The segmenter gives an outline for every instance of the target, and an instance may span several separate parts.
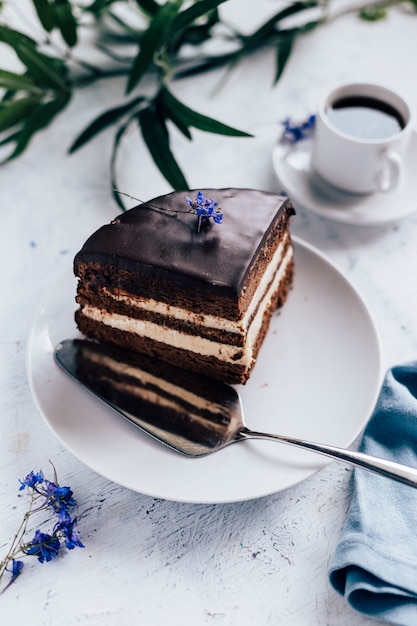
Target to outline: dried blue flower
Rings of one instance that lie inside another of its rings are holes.
[[[10,584],[14,582],[16,579],[21,573],[25,564],[22,561],[13,559],[12,562],[12,570],[8,570],[6,571],[11,571],[12,575],[11,579]]]
[[[19,490],[23,490],[27,487],[34,489],[36,486],[44,481],[44,477],[42,471],[39,471],[36,475],[32,470],[26,477],[24,481],[18,479],[21,484]]]
[[[211,218],[215,223],[220,224],[222,223],[223,215],[218,203],[213,200],[204,197],[203,193],[199,190],[194,201],[187,195],[186,197],[186,201],[198,218],[197,230],[200,232],[201,226]]]
[[[51,535],[42,532],[38,529],[36,531],[32,541],[27,544],[23,547],[23,552],[27,555],[37,556],[38,560],[42,563],[46,560],[48,562],[57,557],[61,548],[59,539],[56,535]]]
[[[68,549],[72,549],[76,547],[84,547],[83,543],[82,543],[78,533],[75,529],[77,522],[77,518],[72,519],[70,515],[66,509],[62,509],[59,514],[59,520],[54,529],[54,534],[62,533],[63,539],[64,537],[65,544]]]
[[[290,118],[285,119],[282,123],[283,127],[283,131],[282,138],[290,142],[291,143],[295,143],[302,140],[309,138],[312,134],[314,129],[316,118],[316,114],[311,114],[307,119],[299,123],[292,122]]]
[[[0,581],[6,571],[12,574],[8,583],[1,592],[5,591],[20,575],[24,566],[23,562],[17,559],[18,556],[35,556],[41,563],[53,560],[64,550],[64,544],[67,549],[84,546],[76,529],[78,518],[71,516],[71,511],[77,504],[72,491],[68,486],[61,487],[58,483],[55,472],[55,482],[47,480],[41,470],[37,474],[32,471],[26,476],[25,480],[20,480],[20,491],[26,489],[30,498],[30,505],[11,544],[10,548],[6,556],[0,563]],[[34,512],[49,511],[58,516],[51,534],[37,529],[31,541],[25,543],[24,539],[29,519]]]
[[[11,571],[8,567],[4,567],[4,571],[10,572],[12,575],[10,579],[8,584],[3,589],[0,593],[3,593],[18,577],[21,573],[23,569],[24,565],[25,564],[21,561],[13,559],[12,562],[12,567]]]
[[[47,499],[50,506],[56,513],[60,512],[62,508],[64,508],[76,506],[77,502],[73,497],[73,493],[71,489],[65,486],[61,487],[52,482],[45,480],[46,494]]]

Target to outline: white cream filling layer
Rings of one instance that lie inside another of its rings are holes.
[[[171,328],[151,322],[132,318],[114,313],[109,313],[86,304],[83,309],[83,315],[108,326],[178,348],[211,357],[215,357],[221,361],[249,367],[253,359],[253,346],[262,325],[264,314],[271,303],[272,297],[278,288],[280,283],[293,256],[293,248],[289,247],[278,271],[277,269],[281,260],[283,246],[279,246],[274,256],[273,260],[261,283],[265,286],[270,283],[269,287],[260,302],[257,312],[248,328],[245,348],[216,342],[209,339],[193,335],[189,335]],[[225,330],[227,325],[231,327],[231,332],[242,333],[245,329],[243,321],[234,323],[229,320],[212,316],[203,316],[205,320],[199,315],[195,316],[184,310],[180,318],[217,329]],[[249,308],[252,313],[263,293],[259,285]],[[250,314],[246,313],[244,320],[250,319]],[[178,307],[170,307],[169,312],[172,317],[172,310]]]

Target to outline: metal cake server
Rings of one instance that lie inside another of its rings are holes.
[[[247,427],[244,421],[240,396],[234,388],[222,383],[215,383],[216,394],[224,407],[227,419],[216,422],[205,420],[203,426],[195,424],[185,412],[180,411],[166,423],[160,418],[163,412],[162,407],[152,414],[148,414],[134,392],[119,391],[116,379],[112,381],[106,373],[104,383],[102,377],[86,373],[79,366],[80,357],[84,346],[95,346],[94,342],[79,340],[64,340],[55,349],[56,362],[70,375],[112,408],[143,431],[170,448],[189,457],[201,457],[211,454],[232,444],[250,439],[270,440],[306,449],[406,484],[417,488],[417,469],[360,452],[303,440],[287,436],[255,431]],[[101,347],[102,355],[106,354]]]

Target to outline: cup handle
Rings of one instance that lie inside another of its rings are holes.
[[[398,153],[397,153],[388,149],[383,151],[382,157],[385,162],[383,168],[378,177],[378,186],[380,191],[385,192],[395,190],[399,185],[402,173],[402,160]]]

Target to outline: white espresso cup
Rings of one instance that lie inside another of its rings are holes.
[[[404,167],[404,162],[414,123],[412,111],[406,100],[394,91],[383,86],[369,83],[353,83],[339,86],[333,89],[322,98],[319,104],[313,138],[311,161],[311,171],[331,185],[350,193],[365,194],[374,192],[395,190],[400,184]]]

